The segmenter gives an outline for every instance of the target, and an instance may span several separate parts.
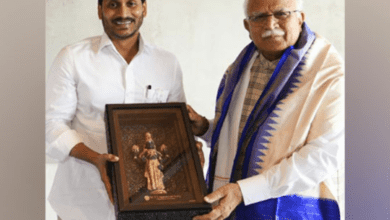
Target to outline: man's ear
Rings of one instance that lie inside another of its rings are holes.
[[[247,19],[244,19],[243,21],[245,29],[249,32],[250,32],[249,27],[249,23]]]
[[[146,17],[147,13],[147,1],[146,0],[144,1],[146,2],[142,3],[143,7],[143,11],[144,9],[143,13],[143,17]]]
[[[247,30],[249,34],[249,38],[252,40],[251,36],[250,32],[251,34],[248,20],[244,19],[243,21],[245,29]]]
[[[304,12],[300,12],[301,16],[300,23],[301,26],[305,20],[305,13]]]
[[[98,16],[101,21],[103,16],[102,11],[102,5],[98,5]]]

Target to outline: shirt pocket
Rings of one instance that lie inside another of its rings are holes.
[[[167,102],[168,97],[169,93],[169,90],[160,88],[155,88],[157,89],[146,89],[145,94],[145,102],[148,103],[160,103]]]

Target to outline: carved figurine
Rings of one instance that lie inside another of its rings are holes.
[[[144,175],[147,180],[147,188],[150,192],[150,194],[166,194],[165,187],[163,181],[164,176],[162,172],[162,165],[159,163],[162,159],[162,154],[157,150],[151,134],[147,131],[145,134],[145,146],[142,152],[139,156],[140,159],[145,162],[145,170]]]

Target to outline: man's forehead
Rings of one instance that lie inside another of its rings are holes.
[[[141,0],[140,0],[103,0],[103,2],[139,2],[137,1],[142,2]]]
[[[248,5],[248,13],[251,14],[258,14],[266,12],[272,12],[286,10],[295,10],[296,4],[296,0],[249,0]]]

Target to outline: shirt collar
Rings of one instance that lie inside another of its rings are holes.
[[[259,53],[259,56],[260,62],[263,66],[264,68],[273,70],[275,69],[277,65],[280,60],[280,58],[272,61],[267,60],[262,54],[263,53]]]
[[[114,46],[112,42],[106,33],[104,32],[101,37],[100,42],[99,49],[98,47],[98,52],[100,52],[104,47],[112,45],[110,46]]]
[[[100,44],[98,50],[99,53],[104,47],[111,46],[115,48],[111,40],[105,32],[104,32],[101,37]],[[139,35],[139,49],[138,53],[142,53],[145,47],[145,43],[140,33]]]

